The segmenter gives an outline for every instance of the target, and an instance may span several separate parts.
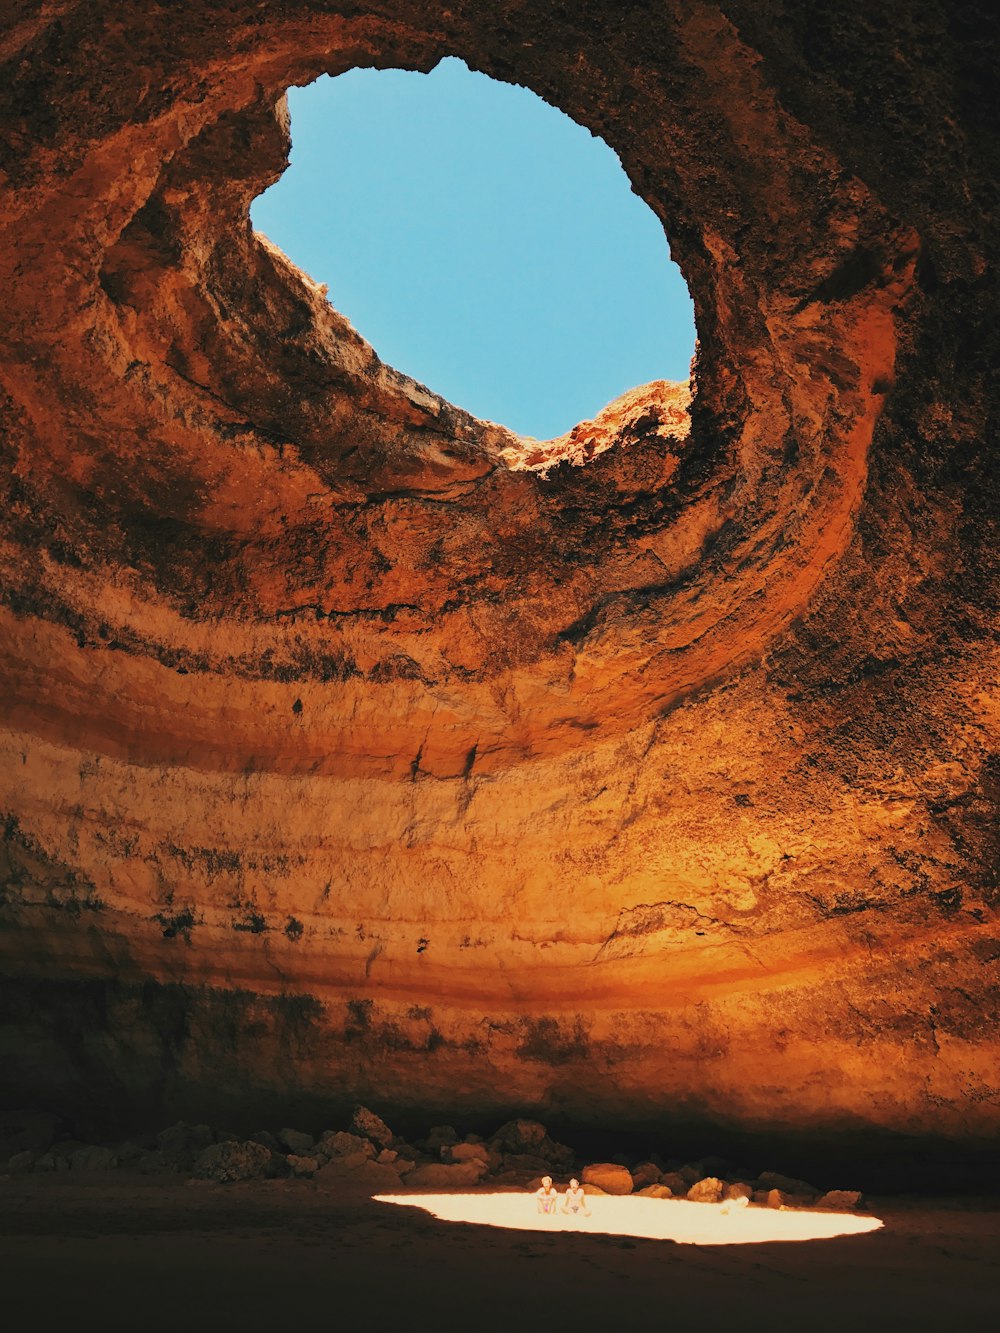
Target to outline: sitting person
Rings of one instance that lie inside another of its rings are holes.
[[[554,1214],[556,1210],[556,1204],[559,1196],[553,1185],[551,1176],[544,1176],[540,1187],[535,1194],[537,1201],[538,1212],[544,1214]]]
[[[584,1190],[577,1179],[572,1178],[565,1193],[562,1210],[563,1213],[574,1213],[591,1216],[586,1204],[586,1195]]]

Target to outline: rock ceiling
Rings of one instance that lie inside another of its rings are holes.
[[[990,152],[982,110],[996,28],[971,5],[923,4],[905,26],[878,25],[858,0],[823,14],[778,3],[394,3],[15,3],[0,24],[0,436],[5,494],[0,509],[0,951],[5,1021],[0,1040],[14,1098],[50,1104],[243,1105],[249,1098],[351,1100],[479,1114],[531,1108],[569,1120],[662,1125],[702,1120],[746,1129],[987,1139],[1000,1106],[995,468],[988,444],[997,327]],[[533,90],[606,139],[665,228],[694,298],[700,343],[692,386],[643,385],[560,441],[537,443],[473,418],[384,364],[303,273],[249,227],[248,206],[288,161],[287,87],[362,64],[427,69],[446,54]]]

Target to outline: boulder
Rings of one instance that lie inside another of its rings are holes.
[[[764,1201],[768,1207],[779,1209],[792,1207],[796,1205],[802,1206],[804,1196],[794,1195],[776,1188],[772,1188],[766,1192]],[[754,1198],[756,1202],[756,1191]]]
[[[631,1172],[636,1190],[640,1191],[647,1186],[661,1183],[662,1172],[652,1161],[645,1161],[638,1164]]]
[[[613,1195],[629,1195],[633,1188],[633,1177],[626,1167],[614,1163],[604,1162],[590,1165],[584,1168],[581,1177],[583,1183],[598,1186],[603,1192]]]
[[[6,1171],[12,1174],[26,1174],[32,1171],[35,1165],[35,1154],[29,1149],[25,1149],[10,1156],[6,1165]]]
[[[725,1187],[725,1182],[714,1176],[709,1176],[693,1184],[689,1189],[686,1196],[689,1200],[697,1202],[716,1203],[722,1200]]]
[[[70,1168],[75,1171],[104,1172],[112,1170],[118,1165],[118,1159],[116,1153],[110,1148],[91,1145],[87,1145],[76,1150],[70,1158]]]
[[[207,1125],[190,1126],[183,1122],[178,1122],[156,1134],[156,1147],[168,1157],[182,1158],[200,1153],[202,1149],[213,1144],[215,1136]]]
[[[282,1145],[276,1136],[269,1131],[262,1129],[250,1135],[249,1140],[266,1147],[271,1151],[275,1153],[279,1153],[283,1151]],[[237,1138],[228,1141],[242,1141],[238,1135]]]
[[[667,1199],[673,1197],[671,1189],[669,1187],[659,1183],[654,1183],[644,1186],[636,1191],[637,1196],[661,1199]]]
[[[700,1165],[686,1164],[677,1169],[676,1174],[686,1182],[687,1188],[696,1183],[707,1174],[700,1168]]]
[[[169,1157],[158,1148],[142,1155],[134,1164],[135,1168],[139,1173],[147,1175],[159,1175],[176,1174],[180,1172],[181,1166],[177,1158]]]
[[[862,1199],[861,1191],[849,1190],[833,1190],[827,1192],[817,1199],[814,1207],[842,1211],[854,1210],[860,1206]]]
[[[392,1145],[394,1137],[391,1130],[379,1116],[367,1108],[359,1105],[354,1110],[351,1122],[351,1130],[356,1134],[371,1141],[380,1148],[387,1148]]]
[[[361,1154],[366,1160],[375,1156],[374,1146],[366,1139],[353,1134],[341,1131],[327,1131],[321,1137],[315,1148],[316,1155],[327,1160]]]
[[[375,1161],[381,1165],[392,1165],[398,1161],[400,1155],[397,1150],[390,1148],[383,1148],[377,1155]]]
[[[725,1175],[727,1164],[724,1159],[716,1155],[709,1155],[696,1160],[686,1165],[692,1170],[696,1171],[698,1180],[714,1176],[720,1178]]]
[[[289,1153],[286,1160],[293,1176],[303,1178],[312,1177],[319,1168],[320,1164],[317,1158],[308,1156]]]
[[[278,1131],[275,1137],[281,1149],[290,1154],[301,1155],[308,1155],[315,1148],[315,1139],[307,1133],[290,1128],[286,1128]]]
[[[589,1182],[583,1181],[581,1186],[587,1196],[607,1196],[611,1191],[606,1190],[595,1184]]]
[[[485,1172],[485,1163],[477,1161],[450,1163],[431,1163],[417,1167],[405,1177],[407,1187],[431,1189],[458,1189],[477,1184]]]
[[[754,1191],[751,1185],[743,1182],[735,1182],[724,1185],[723,1200],[731,1200],[740,1198],[744,1198],[749,1201],[753,1196]]]
[[[35,1172],[57,1172],[69,1170],[70,1164],[67,1158],[50,1149],[35,1160],[34,1167]]]
[[[525,1119],[515,1119],[502,1124],[491,1138],[491,1142],[499,1147],[501,1151],[508,1153],[541,1155],[539,1151],[547,1137],[547,1130],[541,1123]]]
[[[678,1171],[664,1171],[659,1181],[671,1189],[673,1196],[682,1198],[686,1196],[688,1190],[693,1182],[689,1180]]]
[[[504,1153],[502,1164],[502,1170],[544,1175],[550,1174],[553,1169],[552,1163],[546,1158],[533,1154],[526,1154]]]
[[[489,1154],[485,1145],[481,1143],[470,1143],[466,1142],[442,1149],[442,1157],[453,1162],[466,1162],[470,1161],[483,1163],[484,1169],[488,1169],[488,1160]]]
[[[432,1128],[425,1139],[418,1144],[430,1157],[438,1157],[443,1146],[452,1146],[458,1142],[458,1134],[452,1126],[438,1126]]]
[[[194,1173],[197,1178],[227,1183],[264,1178],[275,1174],[274,1156],[270,1149],[264,1145],[251,1140],[213,1144],[204,1148],[195,1161]]]
[[[776,1172],[762,1172],[758,1178],[758,1186],[769,1190],[775,1188],[789,1195],[817,1197],[821,1192],[812,1185],[799,1179],[789,1177]]]

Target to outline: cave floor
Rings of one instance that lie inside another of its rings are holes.
[[[743,1328],[907,1330],[1000,1326],[1000,1199],[877,1200],[870,1209],[885,1222],[881,1231],[830,1240],[700,1247],[599,1235],[546,1234],[442,1222],[419,1210],[321,1191],[309,1182],[275,1181],[225,1187],[129,1178],[83,1182],[60,1177],[0,1179],[0,1285],[4,1329],[14,1333],[80,1326],[114,1330],[263,1330],[342,1327],[345,1319],[365,1330],[535,1327],[700,1329],[730,1319]]]

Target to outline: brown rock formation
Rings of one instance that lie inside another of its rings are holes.
[[[645,5],[313,0],[158,7],[124,0],[19,0],[0,22],[0,181],[2,546],[0,804],[6,816],[0,939],[7,1016],[0,1044],[12,1099],[226,1105],[313,1098],[484,1113],[531,1107],[563,1118],[666,1124],[699,1117],[744,1128],[985,1138],[999,1123],[995,484],[988,452],[988,379],[996,337],[987,105],[996,30],[974,4],[927,3],[903,23],[855,0],[824,8],[726,0]],[[248,203],[284,169],[288,142],[283,90],[361,64],[427,69],[446,54],[531,88],[607,139],[666,228],[695,300],[701,343],[688,431],[683,386],[650,385],[548,446],[476,420],[384,365],[309,280],[248,226]]]

